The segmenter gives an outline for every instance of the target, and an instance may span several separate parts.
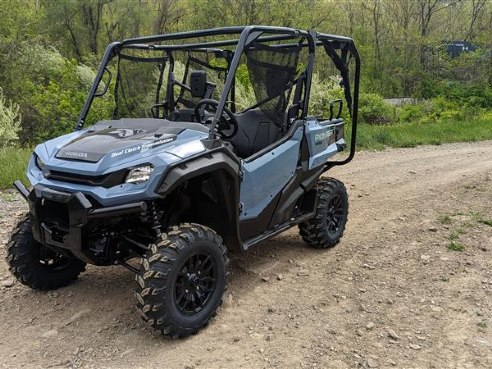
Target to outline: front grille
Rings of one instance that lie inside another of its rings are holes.
[[[110,188],[123,183],[128,171],[126,170],[122,170],[104,175],[96,176],[90,176],[53,170],[48,173],[47,178],[60,181],[74,183],[83,184],[93,186],[100,186],[106,188]]]

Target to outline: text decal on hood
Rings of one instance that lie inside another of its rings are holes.
[[[158,140],[148,143],[146,143],[127,148],[111,153],[111,158],[113,158],[128,154],[134,153],[138,151],[142,153],[148,150],[173,141],[176,137],[174,136],[175,137],[162,138]]]

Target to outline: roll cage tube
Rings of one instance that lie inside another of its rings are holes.
[[[346,164],[352,160],[355,154],[358,114],[359,89],[360,71],[360,57],[356,47],[352,39],[348,39],[344,40],[339,37],[325,34],[318,34],[318,38],[322,44],[319,45],[325,45],[326,43],[335,41],[344,43],[349,47],[350,55],[355,58],[354,88],[350,112],[352,121],[351,128],[351,140],[349,156],[343,160],[329,162],[325,164],[324,172],[333,167],[334,166]],[[348,59],[344,66],[347,70],[347,77],[349,77],[348,72]],[[347,100],[347,86],[345,85],[344,88]],[[345,81],[346,84],[350,84],[350,81]]]
[[[80,130],[84,127],[85,120],[91,105],[97,92],[97,89],[101,81],[106,69],[109,62],[117,53],[121,47],[121,42],[114,42],[109,44],[105,51],[97,73],[88,95],[81,112],[76,126],[74,130]]]

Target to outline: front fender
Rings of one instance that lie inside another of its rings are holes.
[[[155,192],[159,195],[164,197],[169,195],[175,190],[186,183],[201,176],[208,174],[214,179],[217,195],[217,202],[224,213],[222,218],[224,222],[224,229],[229,230],[222,235],[226,240],[226,244],[235,248],[243,249],[239,231],[239,202],[240,190],[239,184],[240,178],[240,164],[237,158],[224,147],[218,150],[206,153],[198,157],[173,165],[163,174],[162,179]]]

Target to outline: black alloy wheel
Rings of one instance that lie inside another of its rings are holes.
[[[341,197],[338,195],[334,195],[328,205],[327,213],[326,216],[327,220],[328,232],[332,234],[336,234],[339,230],[345,216],[345,211],[344,204]]]
[[[175,287],[174,295],[175,303],[179,311],[185,315],[193,315],[199,313],[209,302],[215,290],[216,286],[218,270],[217,263],[213,255],[207,252],[201,251],[191,255],[187,259],[178,275]]]

